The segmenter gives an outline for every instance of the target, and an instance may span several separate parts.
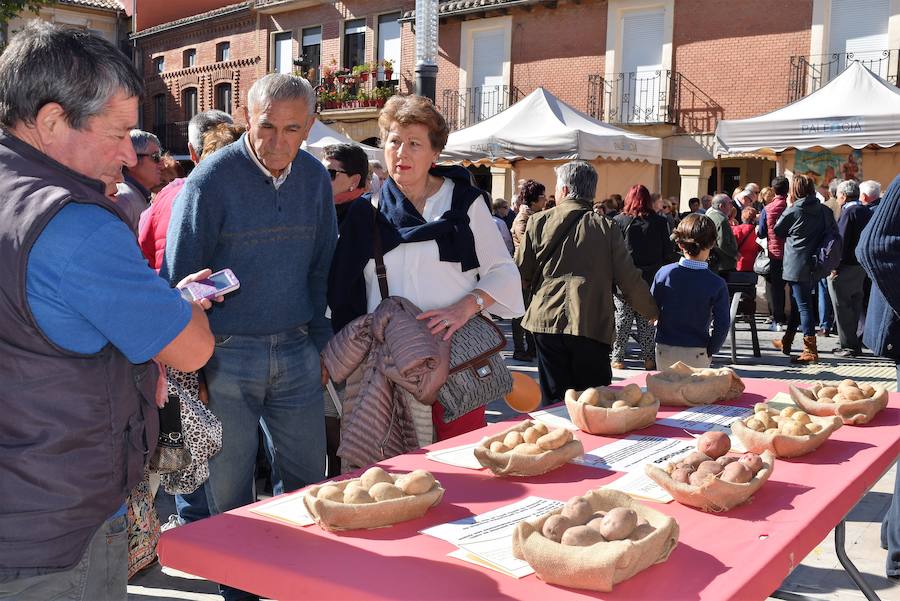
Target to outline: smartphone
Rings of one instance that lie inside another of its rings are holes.
[[[227,268],[212,274],[207,278],[199,280],[189,283],[180,289],[182,296],[189,301],[196,301],[204,299],[210,299],[221,296],[238,289],[240,287],[240,283],[232,271]]]

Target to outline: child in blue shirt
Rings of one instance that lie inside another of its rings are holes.
[[[704,215],[690,214],[679,223],[671,236],[685,255],[678,262],[664,266],[656,273],[651,291],[659,309],[659,316],[656,333],[656,363],[661,368],[681,361],[695,368],[709,367],[712,355],[719,351],[727,335],[730,321],[727,285],[721,277],[709,270],[706,262],[717,237],[715,223]],[[713,327],[711,336],[709,330],[711,322]]]

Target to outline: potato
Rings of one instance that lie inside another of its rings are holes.
[[[737,461],[739,458],[733,455],[725,455],[720,457],[716,460],[720,465],[725,466],[732,462]]]
[[[804,425],[794,422],[784,424],[781,428],[781,433],[785,435],[794,436],[808,436],[808,431]]]
[[[517,454],[530,455],[535,455],[547,452],[542,448],[539,445],[531,443],[524,443],[517,446],[510,451]]]
[[[631,406],[635,406],[640,401],[642,394],[641,388],[636,384],[632,383],[625,386],[620,392],[620,398],[626,402]]]
[[[389,484],[385,482],[379,482],[373,485],[369,491],[370,496],[377,501],[383,501],[401,498],[404,496],[402,490],[393,484]]]
[[[830,399],[834,397],[838,392],[838,388],[834,386],[825,386],[818,391],[817,395],[816,395],[818,399],[826,398]]]
[[[551,516],[545,521],[542,529],[542,533],[545,537],[558,543],[561,539],[565,531],[572,527],[573,525],[572,521],[566,517],[560,514],[556,514]]]
[[[600,405],[602,398],[599,392],[596,388],[588,388],[584,390],[578,398],[578,402],[587,404],[592,406],[596,406]]]
[[[708,473],[713,475],[717,475],[723,470],[723,466],[716,461],[710,460],[702,463],[698,466],[697,471],[698,472]]]
[[[748,467],[739,461],[737,462],[733,462],[726,466],[721,475],[721,479],[724,481],[734,483],[745,483],[750,482],[753,478],[753,473]]]
[[[628,538],[633,541],[638,541],[653,533],[655,529],[651,524],[644,522],[646,523],[638,524],[636,527]]]
[[[343,490],[343,494],[346,495],[350,492],[351,489],[358,489],[367,492],[367,489],[362,488],[362,486],[358,480],[354,481],[348,483]]]
[[[341,503],[343,502],[344,492],[336,486],[332,485],[325,485],[318,490],[316,498]]]
[[[780,429],[774,427],[772,428],[767,429],[763,432],[766,434],[773,435],[780,433]]]
[[[863,384],[859,386],[860,391],[864,394],[864,398],[870,398],[876,395],[876,388],[869,384]]]
[[[615,507],[604,516],[600,531],[604,538],[608,540],[621,540],[628,537],[636,527],[637,523],[637,514],[633,509],[620,507]]]
[[[611,408],[615,410],[620,409],[624,409],[629,408],[631,407],[628,402],[627,402],[623,400],[618,400],[614,402],[613,403],[611,407]]]
[[[533,426],[530,426],[536,430],[540,436],[546,435],[549,431],[548,426],[541,422],[534,422]]]
[[[840,386],[858,388],[857,384],[854,380],[850,379],[846,379],[842,381],[838,384],[838,388],[842,387]]]
[[[716,459],[726,454],[731,449],[731,443],[727,434],[719,431],[712,431],[704,433],[697,438],[697,449],[702,453],[706,455],[711,459]]]
[[[822,425],[817,423],[812,422],[805,425],[806,430],[811,434],[816,434],[822,430]]]
[[[357,487],[349,487],[344,491],[343,502],[349,504],[364,504],[373,503],[374,500],[367,491]]]
[[[865,396],[861,390],[857,388],[846,388],[841,390],[844,397],[849,401],[854,401],[863,399]]]
[[[756,403],[753,407],[754,414],[755,413],[760,412],[764,412],[768,413],[769,409],[768,404],[766,403]]]
[[[743,454],[738,461],[751,470],[752,474],[755,475],[763,468],[764,464],[760,456],[755,453],[748,452]]]
[[[689,480],[689,484],[693,486],[701,486],[707,482],[715,477],[712,473],[696,471],[690,475]]]
[[[593,509],[589,502],[581,497],[573,497],[566,503],[561,512],[562,515],[570,520],[575,525],[584,525],[593,517]]]
[[[599,512],[604,515],[597,516],[597,513],[586,525],[586,527],[596,530],[599,534],[602,527],[603,519],[605,512]]]
[[[524,438],[521,432],[517,431],[513,431],[506,434],[503,441],[504,445],[511,449],[512,449],[518,445],[524,443]]]
[[[407,474],[397,481],[397,486],[402,490],[404,494],[411,495],[416,495],[424,493],[432,489],[435,483],[435,479],[431,473],[424,470],[418,469]]]
[[[566,530],[563,534],[560,541],[562,545],[573,546],[589,546],[606,540],[598,530],[583,525],[581,526],[574,526]]]
[[[839,404],[847,401],[847,400],[840,392],[834,396],[830,401],[836,404]],[[821,401],[826,402],[830,399],[821,399]]]
[[[394,484],[394,479],[383,469],[376,466],[365,471],[360,478],[360,483],[361,487],[368,491],[374,485],[379,482],[385,482],[390,484]]]
[[[693,472],[689,467],[680,467],[673,470],[671,474],[672,479],[676,481],[684,484],[688,484],[690,476]]]
[[[542,436],[538,439],[537,444],[542,448],[546,450],[554,450],[561,447],[572,440],[573,436],[571,432],[563,428],[558,428]]]
[[[789,406],[784,408],[783,408],[779,414],[783,417],[790,417],[798,410],[794,407]]]
[[[503,453],[509,452],[510,449],[500,441],[493,441],[489,447],[492,452]]]
[[[772,419],[769,413],[761,411],[754,414],[753,419],[757,420],[765,426],[769,426],[772,422]]]
[[[704,453],[697,451],[691,453],[681,461],[686,465],[690,465],[692,469],[696,470],[698,466],[702,463],[711,459],[711,458]]]
[[[523,438],[525,443],[529,443],[534,444],[541,435],[534,427],[530,427],[523,432]]]
[[[808,424],[811,420],[809,416],[806,412],[801,411],[797,411],[791,417],[794,422],[801,424]]]
[[[649,392],[644,392],[646,393],[642,393],[641,397],[638,403],[638,406],[643,407],[650,406],[656,403],[656,399],[653,394]]]
[[[766,429],[765,424],[754,418],[750,418],[744,423],[748,428],[755,431],[760,432],[764,431]]]

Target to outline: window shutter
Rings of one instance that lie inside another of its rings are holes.
[[[623,16],[622,29],[622,59],[621,64],[623,72],[654,70],[659,69],[662,63],[662,53],[665,13],[663,9],[628,13]]]
[[[856,58],[875,58],[874,53],[879,54],[888,48],[888,27],[890,16],[890,0],[831,0],[830,37],[830,53],[863,53],[867,56],[856,56]]]

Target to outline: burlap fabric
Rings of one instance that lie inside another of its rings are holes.
[[[582,391],[567,390],[565,401],[568,413],[572,421],[580,430],[594,435],[620,434],[647,427],[654,423],[660,404],[658,399],[654,404],[643,407],[633,407],[614,409],[590,405],[577,400]]]
[[[710,369],[693,368],[679,361],[657,373],[648,375],[646,379],[647,388],[663,405],[676,406],[694,406],[710,404],[719,401],[736,399],[743,393],[745,386],[739,376],[730,368]]]
[[[724,481],[717,477],[712,479],[701,486],[694,486],[674,481],[665,470],[651,464],[645,465],[645,474],[669,493],[679,503],[700,509],[709,512],[724,512],[749,501],[756,492],[769,478],[774,468],[774,454],[767,450],[761,456],[763,463],[763,467],[749,483],[734,483]]]
[[[303,494],[303,502],[310,515],[320,527],[332,531],[379,528],[420,517],[442,500],[444,490],[437,480],[430,490],[418,495],[405,496],[401,498],[365,504],[346,504],[317,498],[318,489],[327,484],[335,486],[342,490],[352,482],[359,482],[358,478],[312,486]],[[390,474],[395,480],[400,475]]]
[[[584,449],[580,440],[574,439],[557,449],[533,455],[527,455],[513,452],[499,453],[490,450],[490,444],[495,441],[502,441],[507,433],[515,431],[523,432],[535,423],[530,420],[526,420],[497,434],[483,439],[474,449],[474,453],[480,464],[500,476],[535,476],[551,471],[584,454]]]
[[[529,563],[539,578],[549,583],[578,588],[606,592],[612,591],[614,585],[634,576],[651,565],[665,561],[677,544],[679,533],[679,526],[673,518],[636,502],[627,495],[617,491],[599,489],[588,492],[584,497],[596,511],[608,511],[616,507],[632,508],[656,530],[639,540],[607,541],[584,547],[562,545],[542,536],[541,531],[545,520],[560,511],[551,512],[537,519],[519,523],[513,533],[513,552],[514,556]]]
[[[744,445],[748,451],[760,454],[769,451],[779,458],[790,458],[805,455],[815,450],[829,437],[831,433],[842,425],[841,418],[835,416],[827,417],[811,416],[811,420],[822,425],[822,429],[817,433],[806,436],[795,436],[783,434],[768,434],[764,432],[758,432],[749,428],[741,420],[737,420],[731,425],[732,432]]]
[[[791,398],[802,410],[811,415],[823,417],[832,416],[837,416],[841,418],[843,425],[864,425],[873,419],[875,415],[886,407],[888,402],[888,392],[884,388],[876,387],[876,394],[870,398],[840,403],[822,403],[817,400],[816,394],[822,388],[822,384],[816,384],[810,389],[802,389],[793,385],[789,387]]]

